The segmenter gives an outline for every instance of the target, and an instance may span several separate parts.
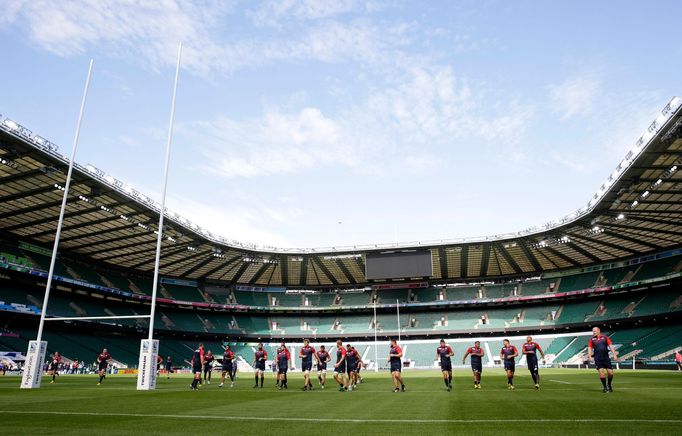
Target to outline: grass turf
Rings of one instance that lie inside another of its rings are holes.
[[[595,370],[542,369],[542,388],[538,391],[534,390],[528,371],[519,371],[515,377],[516,391],[507,391],[504,371],[485,369],[480,390],[472,389],[470,373],[464,370],[455,371],[454,390],[448,393],[437,371],[405,371],[406,393],[393,393],[388,373],[364,373],[365,382],[354,392],[338,392],[330,376],[327,381],[327,389],[320,390],[314,377],[315,391],[301,392],[302,374],[290,374],[288,391],[277,391],[272,374],[267,374],[264,389],[253,389],[253,375],[241,373],[234,388],[218,388],[218,377],[198,391],[189,391],[190,375],[176,375],[169,380],[161,376],[156,391],[140,392],[135,390],[135,376],[109,376],[101,386],[96,386],[98,376],[61,376],[54,385],[45,376],[42,388],[35,390],[19,390],[19,377],[0,377],[0,420],[3,430],[16,434],[90,434],[97,432],[112,434],[193,434],[203,432],[242,434],[313,434],[317,436],[344,432],[350,434],[450,434],[454,433],[485,434],[590,434],[601,433],[638,434],[676,434],[682,424],[682,373],[671,371],[621,371],[616,374],[613,393],[604,395]]]

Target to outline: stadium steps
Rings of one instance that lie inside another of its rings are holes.
[[[549,364],[557,360],[564,350],[565,350],[573,343],[577,340],[577,336],[570,336],[568,337],[563,337],[555,338],[550,344],[545,351],[548,362]]]
[[[672,272],[678,271],[682,270],[682,256],[673,256],[644,263],[639,271],[633,278],[634,281],[640,281],[664,276]]]
[[[562,276],[557,291],[562,292],[570,292],[570,291],[586,289],[594,287],[600,272],[592,272],[573,275]]]

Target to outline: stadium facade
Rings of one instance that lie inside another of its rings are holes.
[[[219,237],[166,210],[160,271],[162,278],[155,325],[161,341],[161,353],[181,362],[188,357],[187,346],[200,339],[217,347],[227,337],[248,362],[252,341],[298,341],[307,336],[323,342],[341,338],[362,341],[397,336],[424,341],[447,336],[458,343],[466,338],[547,334],[546,348],[556,361],[578,361],[586,345],[580,335],[595,324],[615,332],[621,356],[655,361],[668,358],[682,342],[682,172],[682,107],[677,97],[669,103],[583,208],[559,220],[512,234],[456,240],[318,249],[262,247]],[[159,208],[150,198],[91,165],[76,165],[68,200],[48,316],[123,316],[149,313]],[[6,321],[0,334],[0,350],[23,351],[33,334],[42,302],[51,248],[62,198],[68,162],[53,144],[7,117],[0,117],[0,312]],[[46,332],[49,347],[72,359],[92,355],[105,343],[121,363],[135,365],[139,341],[148,326],[146,319],[120,321],[52,323]],[[396,256],[419,256],[428,263],[428,272],[417,269],[408,275],[381,268],[381,262]],[[411,347],[416,365],[434,360],[430,341]]]

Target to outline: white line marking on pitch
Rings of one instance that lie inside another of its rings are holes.
[[[264,417],[242,416],[210,416],[166,414],[151,414],[100,412],[72,412],[50,411],[22,411],[0,410],[0,414],[10,414],[29,415],[34,414],[76,416],[106,416],[117,417],[150,418],[205,420],[209,419],[216,420],[239,421],[278,421],[311,422],[372,423],[465,423],[486,423],[529,422],[525,419],[467,419],[463,420],[445,419],[358,419],[336,418],[310,418],[288,417]],[[539,419],[533,418],[533,422],[559,423],[564,422],[589,423],[645,423],[678,424],[682,423],[682,419],[610,419],[606,418],[586,419],[566,419],[562,418],[552,419]]]
[[[572,384],[572,383],[564,381],[551,379],[548,381],[556,382],[554,383],[568,384]]]

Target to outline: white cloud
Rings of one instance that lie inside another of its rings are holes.
[[[309,60],[324,62],[357,61],[372,63],[388,62],[395,56],[389,51],[405,42],[404,34],[411,29],[403,23],[377,26],[365,19],[363,11],[372,10],[371,4],[358,8],[355,1],[315,2],[268,2],[263,9],[264,18],[272,16],[286,21],[289,27],[257,35],[247,32],[236,33],[237,37],[225,38],[225,32],[243,25],[243,17],[233,12],[230,2],[211,0],[196,2],[185,0],[165,0],[141,3],[130,0],[75,0],[63,2],[10,0],[5,6],[0,22],[14,25],[29,34],[30,40],[40,48],[59,56],[70,56],[85,53],[94,48],[106,50],[109,54],[130,60],[157,69],[174,65],[178,42],[184,42],[182,67],[200,75],[228,74],[236,70],[283,61],[290,62]],[[359,18],[342,22],[331,19],[336,14],[355,11]],[[304,19],[318,19],[302,24],[292,24],[289,18]]]
[[[485,90],[455,77],[451,69],[443,67],[433,70],[414,68],[401,84],[370,93],[363,102],[326,114],[318,108],[308,107],[288,112],[280,108],[270,108],[262,116],[241,120],[223,117],[208,121],[190,123],[177,127],[185,142],[191,142],[203,150],[209,172],[226,177],[249,177],[300,172],[311,168],[330,165],[348,167],[360,172],[385,172],[397,168],[407,168],[412,172],[427,172],[441,165],[445,157],[437,155],[439,149],[449,157],[456,154],[452,147],[465,146],[466,141],[489,142],[503,140],[512,147],[522,136],[534,109],[517,101],[493,100]]]
[[[268,26],[279,27],[291,21],[312,20],[331,17],[362,9],[360,1],[352,0],[271,0],[265,2],[256,9],[249,13],[255,24],[261,26]]]
[[[601,85],[601,81],[593,75],[584,75],[567,79],[563,82],[557,85],[550,85],[549,90],[552,108],[555,113],[560,114],[561,118],[565,120],[573,117],[583,117],[590,114],[593,109],[594,102],[600,91]]]

